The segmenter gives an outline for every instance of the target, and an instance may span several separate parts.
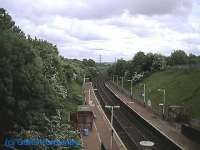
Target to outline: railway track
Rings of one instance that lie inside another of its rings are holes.
[[[171,143],[170,142],[170,141],[154,130],[147,124],[143,121],[141,119],[137,114],[132,111],[123,103],[117,98],[114,95],[114,94],[105,87],[105,79],[98,79],[94,81],[95,88],[96,87],[97,88],[96,95],[105,113],[109,119],[111,115],[109,110],[104,107],[106,105],[119,105],[120,107],[121,108],[114,111],[114,116],[113,125],[116,131],[128,149],[133,150],[137,150],[141,149],[139,142],[143,140],[154,141],[155,145],[153,149],[158,150],[168,150],[179,149],[175,144]]]

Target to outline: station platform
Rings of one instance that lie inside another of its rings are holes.
[[[170,140],[177,145],[182,149],[187,150],[199,150],[200,148],[200,144],[198,144],[192,141],[186,137],[182,134],[181,134],[180,130],[168,122],[160,118],[161,117],[157,115],[148,109],[147,109],[139,103],[136,101],[127,96],[121,92],[119,90],[113,83],[109,82],[108,81],[105,85],[111,92],[123,102],[130,108],[151,125]]]
[[[95,125],[93,125],[92,131],[90,131],[88,136],[82,136],[83,150],[101,150],[101,142],[98,136],[99,136],[98,133],[97,129],[93,126]]]
[[[93,127],[88,136],[82,136],[83,148],[85,150],[102,150],[100,149],[111,150],[126,150],[126,148],[123,144],[121,140],[114,129],[113,134],[113,140],[112,149],[111,148],[110,144],[111,138],[111,125],[109,121],[101,107],[95,95],[93,87],[91,82],[86,82],[84,86],[84,90],[85,102],[91,109],[93,112],[94,116]]]

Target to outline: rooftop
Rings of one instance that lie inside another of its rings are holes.
[[[88,105],[79,105],[78,108],[77,112],[78,110],[78,112],[83,111],[90,111],[91,112],[92,111]]]

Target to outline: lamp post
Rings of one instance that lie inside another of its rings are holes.
[[[144,104],[146,104],[146,85],[145,84],[143,85],[144,91],[143,95],[144,97]]]
[[[90,78],[86,78],[86,75],[84,73],[83,86],[85,83],[86,79],[88,79]]]
[[[90,79],[85,77],[87,75],[85,74],[84,73],[83,81],[82,90],[82,94],[84,94],[84,87],[86,79]],[[90,94],[90,93],[89,92],[89,94]]]
[[[91,90],[89,88],[89,97],[88,101],[90,102],[87,103],[90,103],[91,99]]]
[[[111,109],[111,133],[110,146],[110,150],[112,150],[113,143],[112,139],[113,141],[113,111],[114,109],[118,109],[121,107],[116,105],[115,106],[105,105],[105,108]]]
[[[166,95],[165,97],[166,93],[165,89],[158,89],[158,91],[163,92],[163,104],[158,104],[161,106],[163,106],[162,113],[163,113],[163,117],[164,119],[165,111],[165,107]]]
[[[121,80],[121,85],[123,89],[124,83],[124,77],[122,75]]]
[[[133,81],[133,77],[131,80],[127,80],[131,83],[131,96],[133,95],[133,91],[132,93],[133,87],[132,83]]]
[[[114,75],[113,76],[113,84],[114,82],[114,77],[116,76],[117,78],[116,84],[118,85],[118,75]]]
[[[143,87],[143,91],[142,95],[144,103],[144,107],[146,103],[146,84],[144,82]],[[141,84],[140,86],[142,86]]]
[[[116,75],[117,77],[117,86],[118,84],[118,75]]]

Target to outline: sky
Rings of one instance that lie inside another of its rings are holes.
[[[103,62],[112,62],[116,59],[122,58],[128,60],[133,58],[133,57],[138,51],[157,53],[168,55],[175,50],[180,49],[184,50],[187,54],[192,53],[200,56],[200,2],[197,0],[0,0],[0,7],[5,8],[12,17],[15,22],[26,34],[46,40],[58,46],[59,54],[67,58],[74,58],[78,59],[89,58],[99,61],[99,56],[100,54]]]

